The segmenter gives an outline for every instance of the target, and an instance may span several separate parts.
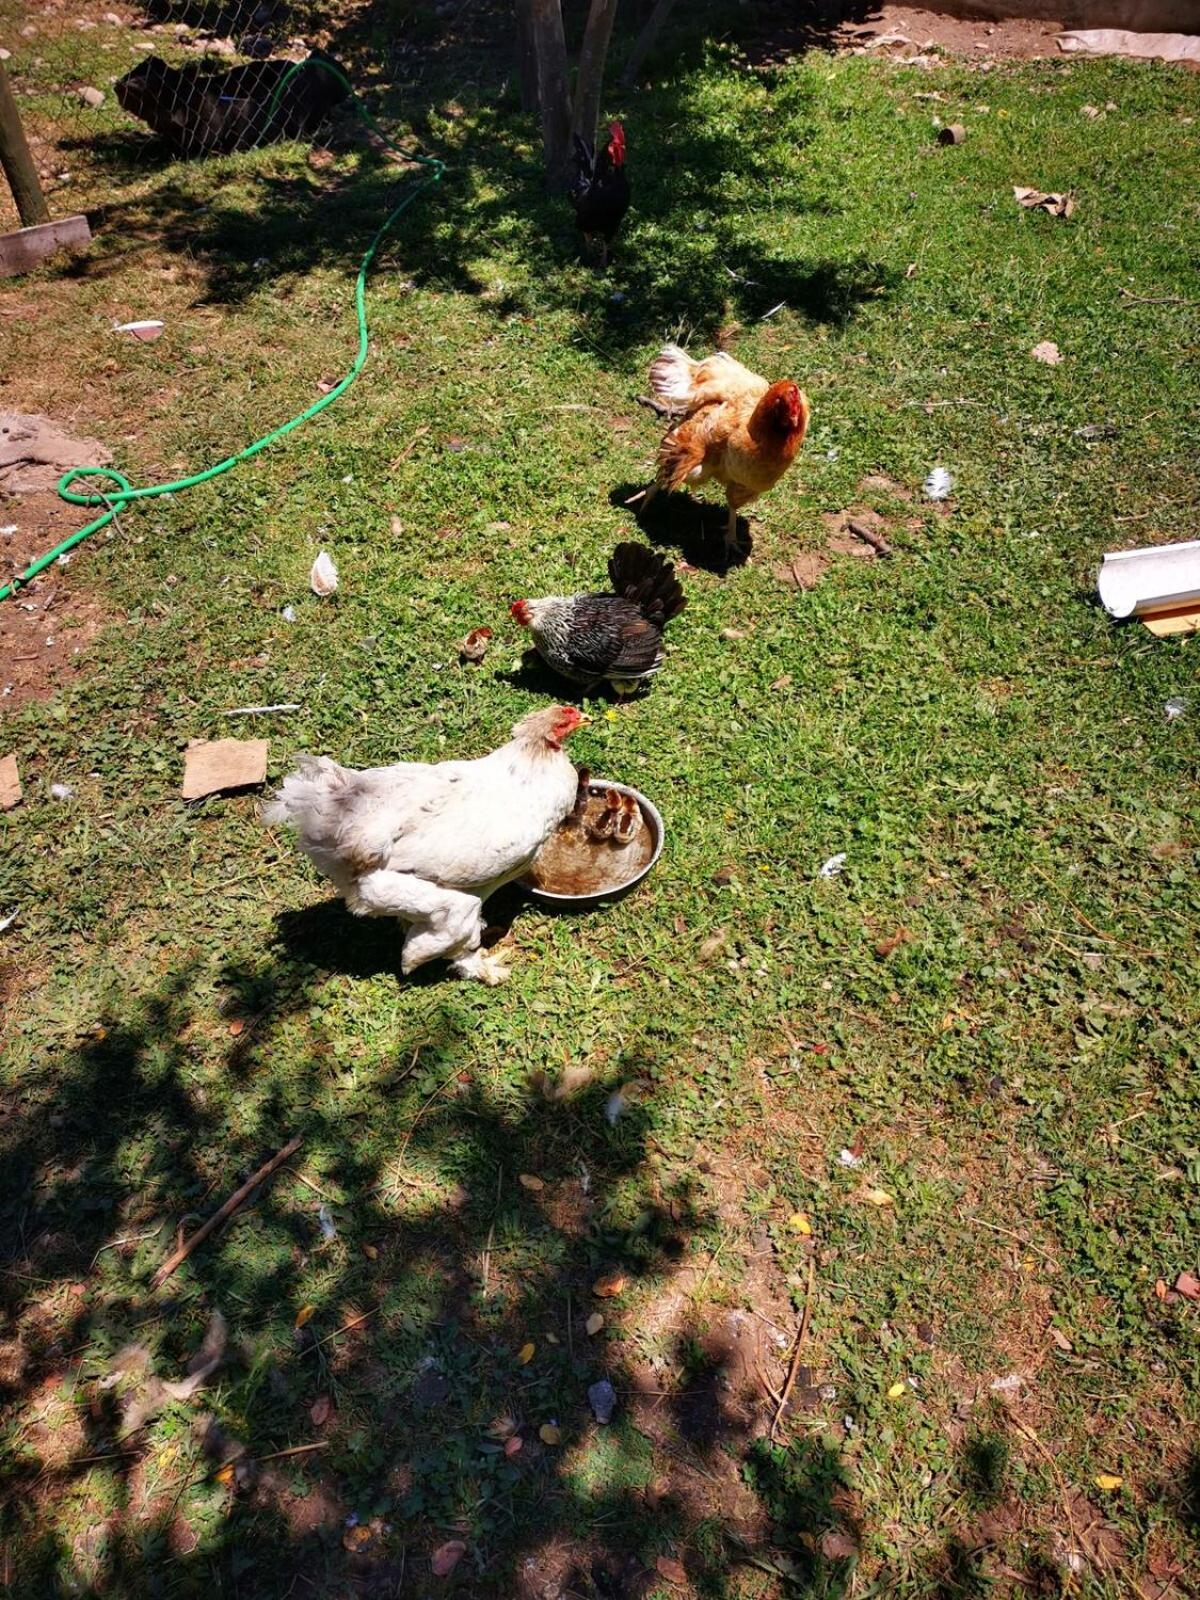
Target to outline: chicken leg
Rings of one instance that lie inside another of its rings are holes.
[[[731,560],[735,557],[744,557],[748,553],[749,543],[743,544],[738,537],[738,517],[741,509],[755,499],[755,494],[731,485],[727,490],[727,502],[729,514],[725,535],[726,555]]]
[[[495,985],[508,976],[508,970],[479,951],[483,931],[482,902],[477,896],[433,884],[413,875],[380,869],[363,875],[346,897],[351,910],[361,915],[394,917],[407,924],[400,967],[406,976],[428,961],[440,957],[449,960],[456,974]]]

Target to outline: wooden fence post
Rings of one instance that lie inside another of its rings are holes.
[[[50,215],[19,117],[4,63],[0,60],[0,161],[12,192],[22,226],[31,227],[50,221]]]

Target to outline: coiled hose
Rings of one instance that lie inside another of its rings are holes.
[[[425,190],[439,182],[447,166],[440,159],[403,150],[382,129],[355,94],[345,74],[331,62],[313,58],[298,63],[280,80],[268,105],[268,121],[289,83],[310,65],[332,74],[344,85],[364,123],[394,152],[428,169],[428,175],[410,190],[379,226],[364,255],[355,282],[355,307],[359,339],[357,352],[348,372],[333,388],[305,410],[231,456],[198,473],[169,482],[135,488],[122,473],[110,468],[85,466],[72,469],[61,477],[56,488],[63,501],[89,508],[104,506],[103,514],[36,559],[0,589],[0,601],[13,597],[22,587],[82,541],[110,523],[129,504],[186,490],[221,476],[279,440],[329,407],[352,385],[366,364],[368,353],[368,327],[365,298],[366,279],[377,250],[397,220]],[[113,486],[109,491],[78,492],[71,486],[80,479],[107,479]]]

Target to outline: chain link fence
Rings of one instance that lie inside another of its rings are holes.
[[[46,0],[32,8],[21,0],[0,0],[0,44],[20,115],[52,215],[59,216],[103,205],[117,177],[128,181],[155,159],[200,157],[249,149],[282,138],[315,138],[347,94],[337,60],[320,46],[330,38],[316,7],[263,0],[152,0],[146,9],[101,11],[62,0]],[[0,180],[0,232],[19,226],[12,198]]]

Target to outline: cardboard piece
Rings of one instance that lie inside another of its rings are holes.
[[[181,793],[184,800],[196,800],[207,796],[261,785],[266,779],[268,741],[224,739],[212,742],[198,741],[189,744],[185,753],[185,769]]]
[[[11,809],[20,803],[23,797],[23,791],[15,755],[0,756],[0,812]]]

